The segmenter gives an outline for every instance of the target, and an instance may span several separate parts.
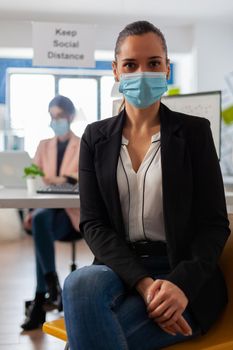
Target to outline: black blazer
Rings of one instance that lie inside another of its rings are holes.
[[[216,320],[227,301],[227,294],[224,280],[217,264],[218,259],[230,232],[227,216],[223,184],[219,163],[216,153],[208,120],[202,118],[194,117],[171,111],[161,103],[159,112],[161,124],[161,157],[163,192],[164,218],[169,260],[172,271],[166,278],[181,288],[187,296],[191,310],[204,331]],[[80,184],[81,218],[80,227],[88,244],[95,256],[95,263],[105,264],[113,269],[129,287],[133,287],[142,278],[149,275],[126,243],[123,221],[116,178],[116,173],[121,143],[122,131],[125,119],[124,110],[118,116],[93,123],[87,126],[81,142],[79,170]]]

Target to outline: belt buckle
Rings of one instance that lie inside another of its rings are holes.
[[[149,242],[147,241],[139,241],[134,243],[138,244],[137,243],[142,246],[148,245]]]

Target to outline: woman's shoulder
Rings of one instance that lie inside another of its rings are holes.
[[[198,132],[198,133],[202,130],[208,130],[210,127],[210,121],[206,118],[203,115],[202,117],[188,114],[171,110],[165,106],[163,106],[164,115],[166,116],[165,119],[167,119],[169,123],[171,123],[175,129],[181,129],[188,133],[194,134]]]
[[[109,126],[113,125],[118,122],[119,116],[118,114],[117,116],[115,116],[111,117],[96,121],[88,125],[88,129],[89,128],[92,130],[96,130],[101,129],[107,127],[111,127]]]
[[[121,112],[119,115],[108,118],[94,122],[88,125],[85,130],[83,136],[83,138],[91,139],[94,143],[101,138],[111,137],[114,134],[118,132],[122,132],[123,123],[124,119],[124,112]]]
[[[167,108],[172,115],[172,119],[174,122],[178,122],[183,124],[188,127],[189,126],[193,126],[208,125],[210,124],[209,120],[203,116],[202,117],[194,115],[184,113],[171,110]]]
[[[40,147],[44,147],[49,144],[53,143],[55,139],[55,137],[50,137],[52,138],[43,139],[39,142],[38,149]]]
[[[71,141],[75,143],[80,143],[81,138],[71,131],[70,141]]]

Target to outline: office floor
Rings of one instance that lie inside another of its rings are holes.
[[[0,241],[0,350],[64,350],[64,342],[57,340],[53,337],[43,334],[41,330],[33,331],[22,334],[20,325],[24,318],[24,300],[32,299],[35,285],[34,272],[34,260],[32,238],[26,235],[20,239],[9,242]],[[57,270],[62,284],[69,271],[69,266],[71,255],[71,247],[69,243],[56,242]],[[79,268],[92,262],[92,254],[83,240],[77,242],[77,261]],[[51,320],[59,317],[58,312],[52,312],[47,315],[47,320]]]

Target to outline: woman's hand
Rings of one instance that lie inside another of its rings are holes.
[[[149,303],[147,308],[149,317],[155,320],[158,325],[165,330],[168,329],[172,329],[175,333],[179,332],[185,335],[191,335],[191,329],[188,324],[185,320],[182,315],[188,303],[188,299],[187,298],[181,289],[171,282],[166,280],[162,280],[156,279],[147,290],[147,299]]]
[[[188,323],[184,318],[182,315],[172,326],[165,326],[162,324],[158,323],[155,321],[164,331],[170,334],[175,336],[178,332],[179,333],[185,336],[189,336],[192,335],[192,330]]]
[[[145,277],[140,280],[139,281],[136,286],[136,288],[139,294],[141,295],[144,300],[146,305],[149,303],[149,300],[147,300],[148,298],[150,289],[149,288],[153,285],[154,281],[153,279],[149,277]]]
[[[56,185],[57,184],[62,184],[66,182],[66,178],[62,176],[58,176],[48,177],[44,176],[46,177],[43,177],[43,181],[48,185],[52,184]]]
[[[23,228],[26,230],[31,231],[32,227],[32,217],[33,213],[32,215],[33,212],[28,212],[23,221]]]
[[[182,290],[172,283],[168,281],[164,280],[154,280],[151,278],[147,277],[142,279],[137,283],[136,288],[137,290],[144,300],[146,305],[148,305],[148,313],[149,317],[153,318],[156,323],[166,332],[170,334],[175,335],[178,333],[182,334],[186,336],[192,334],[192,330],[187,322],[182,315],[183,312],[188,304],[188,300]]]

